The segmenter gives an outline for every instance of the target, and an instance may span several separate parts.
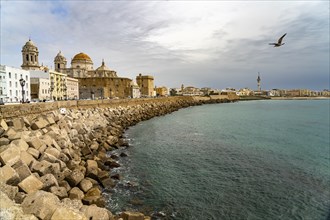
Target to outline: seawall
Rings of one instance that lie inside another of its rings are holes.
[[[108,100],[41,103],[1,106],[0,137],[0,217],[6,219],[99,219],[110,220],[122,218],[124,220],[133,218],[139,220],[151,219],[142,213],[125,211],[116,215],[104,208],[106,202],[101,194],[104,189],[114,187],[120,176],[110,176],[110,170],[121,165],[117,161],[119,157],[123,157],[128,155],[118,155],[114,153],[114,149],[129,147],[122,134],[126,128],[144,120],[157,116],[168,114],[181,108],[208,103],[228,102],[228,99],[214,99],[199,97],[172,97],[168,98],[130,100]],[[66,108],[66,112],[61,112],[58,108]]]

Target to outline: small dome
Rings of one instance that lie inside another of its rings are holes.
[[[76,54],[72,60],[73,61],[82,60],[91,61],[92,62],[91,58],[86,54],[84,53],[78,53],[80,54]]]
[[[111,71],[105,64],[103,59],[102,61],[102,65],[95,70],[98,71]]]
[[[61,52],[60,50],[59,52],[56,56],[54,60],[57,61],[66,61],[66,59]]]
[[[26,42],[25,46],[34,46],[35,48],[35,46],[32,40],[30,38],[29,41]]]

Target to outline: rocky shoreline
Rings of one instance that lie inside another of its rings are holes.
[[[127,155],[114,153],[116,149],[129,147],[123,136],[125,129],[142,121],[158,116],[164,115],[185,107],[210,103],[230,102],[226,99],[222,100],[217,99],[201,100],[191,98],[189,99],[167,99],[160,102],[154,101],[123,106],[110,106],[82,108],[60,109],[46,112],[36,116],[30,115],[4,119],[0,120],[0,219],[47,219],[56,220],[62,219],[141,220],[152,219],[140,212],[124,211],[116,215],[105,208],[106,202],[102,194],[102,190],[115,187],[120,175],[110,176],[110,170],[120,166],[118,159]]]

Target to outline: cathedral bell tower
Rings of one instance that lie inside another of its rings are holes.
[[[55,71],[60,72],[64,73],[63,72],[63,70],[66,69],[67,60],[66,59],[61,52],[60,50],[59,52],[55,58],[54,59],[54,63]]]
[[[23,47],[21,53],[22,51],[22,54],[23,64],[21,65],[22,69],[27,70],[36,70],[40,69],[38,58],[38,53],[39,55],[38,49],[31,40],[30,38],[29,40]]]

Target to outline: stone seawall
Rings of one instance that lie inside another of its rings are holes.
[[[117,161],[119,157],[128,156],[124,154],[118,155],[114,153],[114,149],[129,147],[122,134],[126,128],[144,120],[157,116],[168,114],[181,108],[208,103],[228,102],[228,100],[214,100],[195,97],[174,97],[170,98],[127,100],[115,100],[85,101],[27,104],[23,104],[19,106],[2,106],[0,124],[0,219],[102,219],[106,220],[121,219],[131,219],[142,220],[151,219],[142,213],[125,210],[115,216],[111,211],[104,208],[106,202],[102,195],[102,189],[114,187],[121,176],[110,176],[110,170],[121,165]],[[66,108],[66,112],[60,112],[59,108]],[[111,101],[111,105],[105,101]]]

